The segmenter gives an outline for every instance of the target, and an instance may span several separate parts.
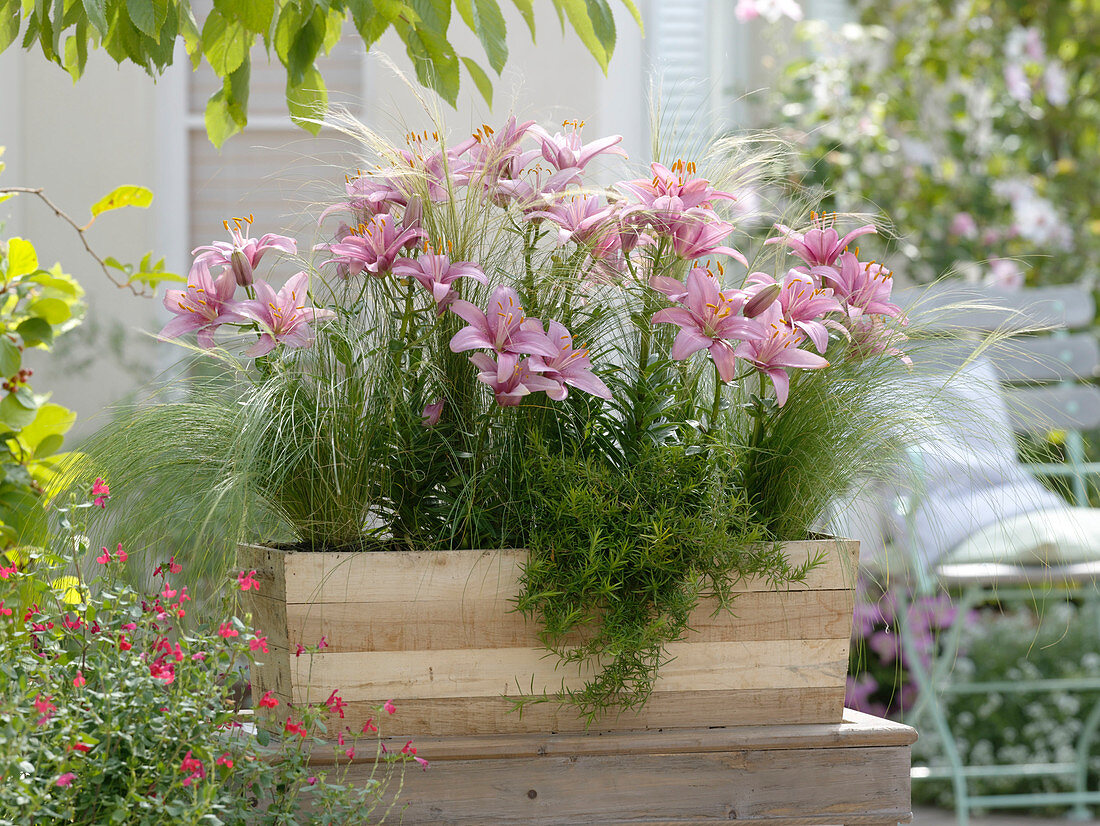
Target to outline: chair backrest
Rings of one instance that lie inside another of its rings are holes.
[[[1069,477],[1076,505],[1088,504],[1087,476],[1100,472],[1100,463],[1086,463],[1082,431],[1100,427],[1100,388],[1091,382],[1100,374],[1100,352],[1095,333],[1088,329],[1097,311],[1091,293],[1077,286],[1066,286],[1023,289],[1012,291],[944,283],[921,289],[898,290],[898,302],[921,320],[921,326],[930,332],[970,337],[970,343],[955,346],[959,354],[973,350],[973,338],[996,331],[1019,333],[1002,344],[994,346],[987,353],[1001,379],[1013,429],[1022,434],[1044,434],[1054,430],[1065,431],[1065,463],[1032,465],[1039,474]]]

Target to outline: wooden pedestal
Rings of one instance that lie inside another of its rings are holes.
[[[530,824],[534,826],[655,824],[760,823],[768,826],[890,824],[911,822],[910,747],[917,733],[909,727],[848,710],[840,724],[761,726],[547,735],[527,734],[417,738],[418,754],[432,762],[426,772],[410,764],[390,819],[406,824]],[[361,783],[370,775],[371,761],[353,764],[348,781]],[[313,762],[319,766],[332,759],[317,753]],[[387,746],[398,749],[405,743],[393,740]]]

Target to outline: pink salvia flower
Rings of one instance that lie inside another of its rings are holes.
[[[338,694],[338,690],[334,689],[325,703],[331,712],[338,715],[342,720],[345,717],[343,709],[348,705]]]
[[[805,334],[789,325],[783,318],[779,304],[773,304],[757,320],[765,326],[765,338],[741,341],[734,355],[748,361],[771,379],[775,387],[777,404],[782,407],[787,400],[790,380],[785,368],[816,369],[827,367],[829,362],[819,355],[800,349],[799,345],[805,338]]]
[[[414,246],[428,234],[417,226],[398,227],[395,217],[388,213],[381,213],[352,229],[350,233],[335,243],[318,245],[317,249],[327,250],[333,256],[320,265],[336,264],[345,269],[348,275],[356,275],[365,271],[380,277],[389,271],[403,250]]]
[[[261,708],[273,708],[279,706],[279,701],[275,697],[271,691],[267,691],[258,702],[258,706]]]
[[[533,356],[530,361],[530,369],[559,384],[556,389],[546,391],[549,397],[556,400],[563,400],[568,394],[566,384],[603,399],[610,399],[612,394],[603,381],[591,372],[592,366],[587,349],[573,347],[573,338],[569,332],[559,321],[549,321],[547,338],[560,350],[555,358]],[[541,330],[541,322],[534,321]]]
[[[206,772],[204,767],[202,761],[192,756],[192,751],[188,750],[187,754],[181,763],[179,770],[180,772],[188,775],[182,782],[182,786],[188,786],[197,781],[206,778]]]
[[[269,653],[266,636],[257,637],[249,641],[249,647],[251,651],[260,651],[263,653]]]
[[[289,347],[301,348],[311,346],[314,337],[310,324],[318,320],[332,317],[336,314],[330,310],[304,306],[308,296],[308,275],[303,271],[289,279],[277,294],[264,280],[257,279],[255,283],[256,299],[241,302],[234,314],[241,320],[251,320],[259,325],[261,335],[257,342],[244,353],[249,357],[259,357],[270,353],[280,342]]]
[[[224,622],[220,624],[218,633],[224,638],[227,639],[239,636],[239,632],[228,622]]]
[[[414,756],[413,759],[423,770],[427,770],[429,767],[429,762],[425,759],[418,756]]]
[[[245,288],[252,284],[254,271],[265,252],[275,249],[291,254],[296,254],[296,244],[294,240],[285,236],[274,234],[267,234],[257,240],[248,237],[249,229],[254,219],[251,215],[246,218],[232,219],[232,228],[229,220],[222,223],[231,236],[232,242],[214,242],[210,245],[198,247],[192,251],[192,255],[202,252],[195,260],[196,264],[201,261],[208,267],[221,266],[226,268],[223,272],[232,272],[236,284]]]
[[[782,244],[790,247],[793,253],[799,257],[810,267],[823,266],[832,266],[851,241],[863,235],[876,232],[875,226],[870,224],[854,229],[841,238],[833,226],[817,226],[804,233],[800,233],[782,224],[776,224],[776,227],[784,237],[767,239],[764,244]],[[828,219],[814,215],[814,221],[822,223]]]
[[[0,579],[8,579],[12,574],[17,573],[18,568],[14,564],[10,566],[6,566],[0,565]]]
[[[393,700],[387,700],[384,705],[384,709],[388,715],[393,715],[396,711],[396,707],[392,701]]]
[[[100,564],[104,565],[110,562],[111,558],[110,553],[106,547],[102,547],[102,554],[99,556],[97,556],[95,561]]]
[[[109,487],[103,479],[97,477],[93,485],[91,494],[94,498],[93,504],[101,509],[105,509],[105,501],[110,495]]]
[[[487,284],[487,279],[480,267],[475,263],[466,261],[452,262],[447,254],[430,254],[425,246],[425,253],[416,258],[399,258],[393,265],[393,274],[399,277],[414,279],[431,294],[440,315],[456,298],[453,289],[453,282],[460,277],[472,278],[482,284]]]
[[[227,270],[217,277],[213,278],[205,261],[199,260],[193,266],[188,276],[186,290],[167,289],[163,301],[164,307],[177,316],[166,325],[159,334],[161,338],[177,338],[191,332],[196,332],[199,346],[207,350],[214,346],[214,333],[223,322],[235,320],[231,315],[236,306],[232,301],[237,286],[232,273]]]
[[[37,722],[36,726],[43,726],[50,720],[57,707],[51,702],[52,696],[43,696],[40,692],[33,703],[37,712],[41,715]]]
[[[516,292],[510,287],[500,286],[495,289],[490,298],[487,313],[466,300],[456,300],[450,307],[451,311],[468,322],[469,326],[456,333],[450,341],[450,350],[457,353],[479,348],[491,349],[500,354],[557,356],[558,350],[544,333],[524,325],[526,318]],[[514,363],[507,365],[508,372],[514,367]]]
[[[556,170],[571,169],[582,170],[592,159],[601,154],[613,154],[626,157],[626,152],[617,146],[623,139],[621,135],[610,136],[598,139],[587,144],[582,143],[580,132],[583,123],[578,121],[566,121],[562,127],[573,127],[567,134],[557,133],[553,136],[537,125],[530,126],[530,132],[540,144],[543,156]]]
[[[75,773],[71,772],[67,772],[58,776],[55,781],[55,786],[64,787],[70,786],[76,777]]]
[[[254,588],[258,593],[260,590],[259,583],[256,578],[257,570],[251,570],[249,571],[240,571],[237,576],[239,587],[241,591],[247,591]]]
[[[86,684],[86,680],[82,672],[83,671],[78,671],[77,676],[71,681],[75,688],[80,688]]]
[[[687,280],[687,294],[682,306],[669,308],[657,312],[652,318],[653,323],[673,323],[680,327],[671,351],[671,358],[682,361],[701,349],[708,349],[723,382],[730,382],[735,376],[735,350],[731,341],[753,340],[762,338],[766,332],[757,320],[744,318],[740,313],[746,300],[743,294],[735,290],[720,291],[718,280],[703,268],[694,268],[689,273]]]

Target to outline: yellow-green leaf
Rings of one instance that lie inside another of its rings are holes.
[[[38,269],[38,260],[34,246],[30,242],[15,236],[8,241],[8,255],[7,266],[5,275],[8,280],[32,273]]]
[[[111,210],[131,206],[145,208],[149,206],[153,199],[153,191],[141,186],[125,185],[116,188],[91,206],[91,212],[93,219],[101,213]]]
[[[52,580],[51,585],[54,590],[58,592],[63,603],[71,605],[77,605],[87,602],[88,596],[82,587],[79,579],[74,576],[63,576]]]

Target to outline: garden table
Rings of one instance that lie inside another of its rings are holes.
[[[572,824],[661,824],[669,826],[723,822],[768,824],[772,826],[892,824],[911,822],[910,747],[917,737],[913,728],[846,709],[841,723],[824,725],[749,726],[576,734],[496,735],[417,739],[418,754],[432,761],[428,772],[409,764],[392,816],[404,824],[534,824],[545,826]],[[366,782],[373,761],[356,761],[347,779],[351,783]],[[318,752],[312,761],[319,766],[333,759]],[[400,749],[404,742],[387,742],[387,747]]]

